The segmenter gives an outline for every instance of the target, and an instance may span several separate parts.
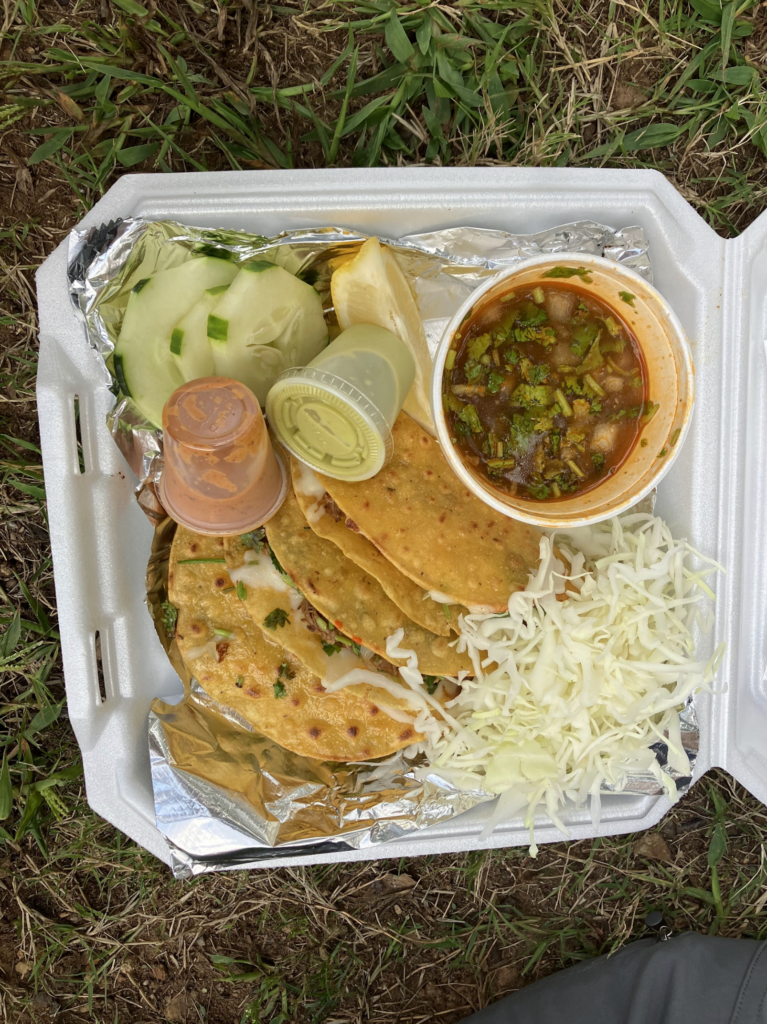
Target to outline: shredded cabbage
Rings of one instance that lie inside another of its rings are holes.
[[[701,594],[714,598],[704,578],[722,568],[673,536],[664,522],[653,515],[634,513],[589,527],[557,533],[541,539],[541,566],[524,591],[510,596],[507,613],[461,615],[458,650],[469,651],[477,676],[463,680],[461,692],[448,704],[455,727],[428,732],[430,766],[419,773],[441,775],[461,789],[481,789],[502,796],[482,836],[487,836],[500,821],[524,810],[531,837],[531,853],[535,855],[534,814],[544,812],[565,835],[570,834],[559,816],[568,798],[580,806],[590,796],[592,818],[597,823],[602,786],[621,791],[630,772],[651,771],[673,800],[677,795],[674,781],[660,766],[650,746],[660,740],[668,744],[670,766],[687,775],[691,768],[681,742],[678,713],[693,692],[709,686],[723,655],[723,643],[707,663],[694,659],[693,625],[707,630],[713,617],[701,607]],[[568,591],[564,594],[564,565],[554,556],[553,537],[570,564]],[[688,563],[692,555],[704,565],[696,572]]]

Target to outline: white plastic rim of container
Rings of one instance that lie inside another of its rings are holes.
[[[702,658],[723,640],[728,648],[715,691],[695,697],[702,737],[695,778],[714,765],[725,768],[762,801],[767,801],[767,624],[767,515],[767,440],[767,370],[764,341],[767,336],[767,216],[760,217],[738,238],[726,241],[714,233],[662,175],[649,171],[522,168],[388,169],[125,175],[86,216],[80,226],[96,226],[118,217],[170,218],[195,225],[238,228],[271,235],[285,229],[335,224],[390,238],[465,224],[526,233],[587,218],[617,227],[640,223],[649,237],[656,285],[673,306],[691,343],[697,374],[696,412],[684,450],[660,487],[657,509],[675,531],[727,567],[728,575],[718,578],[714,634],[699,643]],[[105,417],[114,400],[102,360],[89,347],[68,295],[66,241],[39,268],[40,347],[38,403],[69,717],[82,751],[87,797],[94,810],[168,864],[171,853],[155,822],[147,746],[147,715],[154,696],[176,699],[183,689],[156,636],[144,602],[144,576],[153,530],[134,499],[132,477],[106,428]],[[318,854],[264,857],[261,867],[389,858],[525,845],[530,839],[520,819],[505,822],[485,842],[478,842],[488,808],[478,809],[395,844]],[[584,809],[564,815],[574,840],[634,831],[654,825],[670,806],[665,796],[607,796],[597,829]],[[537,843],[562,841],[563,835],[543,817],[536,822]],[[77,396],[84,471],[80,473],[74,403]]]

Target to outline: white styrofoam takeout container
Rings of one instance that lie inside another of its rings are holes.
[[[760,799],[767,803],[767,627],[767,473],[767,365],[767,213],[733,241],[718,237],[659,173],[648,171],[501,168],[477,169],[404,169],[202,173],[124,176],[87,215],[80,226],[96,226],[117,217],[170,218],[193,225],[239,228],[269,235],[291,228],[334,224],[390,237],[467,224],[529,233],[580,219],[591,219],[617,227],[640,223],[649,237],[656,286],[674,308],[691,342],[697,377],[696,407],[688,440],[672,472],[660,485],[657,512],[701,551],[719,560],[729,570],[718,582],[715,634],[701,640],[701,655],[723,640],[728,645],[715,693],[695,698],[702,736],[695,778],[714,765],[724,767]],[[39,269],[40,345],[38,404],[69,716],[82,751],[88,801],[97,812],[167,863],[171,854],[155,824],[147,744],[147,715],[152,698],[179,695],[182,687],[157,638],[145,604],[144,576],[153,530],[133,497],[134,480],[106,428],[105,417],[113,402],[103,361],[90,347],[68,297],[65,241]],[[519,819],[502,825],[482,845],[477,840],[489,808],[482,806],[415,838],[363,849],[265,859],[263,866],[387,858],[526,844],[530,838]],[[607,796],[600,825],[595,830],[585,809],[564,816],[575,839],[645,829],[658,821],[670,805],[664,796]],[[537,842],[561,840],[562,834],[542,817],[536,827]],[[85,472],[79,471],[74,404],[78,397]],[[99,676],[95,649],[99,635],[103,680]]]

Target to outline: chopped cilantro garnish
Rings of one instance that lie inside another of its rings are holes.
[[[466,377],[469,382],[476,382],[483,372],[485,368],[480,364],[467,362],[464,367]]]
[[[640,446],[643,447],[647,447],[648,445],[648,441],[646,438],[642,438],[640,442]]]
[[[608,316],[602,320],[609,333],[612,337],[616,338],[620,335],[621,329],[620,325],[615,320],[612,316]]]
[[[492,341],[492,336],[488,333],[484,333],[470,340],[467,345],[467,351],[469,359],[478,361],[489,347]]]
[[[531,365],[525,377],[528,382],[533,385],[538,385],[543,383],[547,378],[550,371],[548,366],[544,364],[538,364],[536,365]]]
[[[236,588],[237,596],[239,599],[244,601],[247,597],[247,590],[245,586],[242,581],[237,581]]]
[[[658,452],[657,458],[661,458],[666,456],[667,454],[667,449],[666,447],[662,448],[659,454]]]
[[[278,680],[273,685],[273,689],[275,698],[284,698],[286,695],[286,689],[282,681]]]
[[[526,327],[514,327],[514,340],[519,343],[536,342],[545,347],[553,345],[557,340],[557,335],[555,330],[551,327],[531,326]]]
[[[440,680],[437,676],[424,675],[422,676],[425,689],[429,695],[433,695],[438,687]]]
[[[258,552],[262,550],[265,543],[265,531],[263,527],[256,530],[248,532],[240,536],[240,540],[243,546]]]
[[[491,393],[497,393],[505,380],[505,374],[495,371],[490,374],[488,381],[487,390]]]
[[[507,363],[513,366],[517,365],[519,363],[520,357],[518,350],[514,348],[508,348],[504,353],[504,357]]]
[[[597,473],[601,473],[604,467],[605,461],[605,454],[598,452],[592,452],[591,457]]]
[[[266,628],[273,630],[283,627],[290,622],[290,618],[287,612],[281,608],[277,608],[268,614],[263,623]]]
[[[517,413],[513,415],[509,435],[508,443],[513,450],[518,451],[526,449],[534,430],[531,415],[527,412],[523,414]]]
[[[594,414],[598,413],[602,411],[602,403],[600,399],[596,398],[591,401],[590,408],[590,413]]]
[[[527,492],[534,498],[538,500],[544,500],[548,498],[550,493],[550,487],[544,483],[538,484],[531,483],[527,485]]]
[[[166,635],[169,640],[175,636],[176,622],[177,624],[178,610],[167,600],[162,603],[163,619],[163,624]]]
[[[464,403],[459,400],[458,397],[451,392],[448,392],[443,395],[444,403],[449,410],[457,414],[460,413]]]
[[[582,396],[586,394],[583,384],[574,376],[565,376],[564,382],[562,388],[566,395],[571,395]]]
[[[267,543],[266,548],[274,567],[280,575],[284,583],[293,589],[298,589],[290,576],[286,573],[270,546]]]
[[[649,422],[657,412],[660,405],[649,400],[644,403],[643,412],[643,419],[645,423]]]
[[[601,351],[600,344],[601,330],[594,341],[591,345],[582,363],[573,371],[578,375],[590,373],[599,368],[604,362],[604,357]]]
[[[585,283],[591,283],[591,279],[589,276],[589,269],[582,267],[574,268],[570,267],[556,266],[542,275],[545,278],[553,278],[568,279],[578,275]]]
[[[523,328],[536,327],[548,321],[548,317],[546,312],[534,303],[528,300],[523,304],[514,321],[514,326]]]
[[[458,420],[454,423],[454,427],[456,434],[462,437],[467,437],[471,435],[471,428],[462,420]]]
[[[282,662],[279,667],[278,674],[278,679],[285,679],[289,680],[295,678],[295,673],[286,662]]]
[[[627,291],[620,291],[619,294],[620,297],[624,302],[633,307],[634,303],[635,296]]]
[[[599,329],[595,323],[581,324],[574,329],[570,346],[571,350],[582,360],[586,353],[597,337]]]
[[[620,334],[616,336],[611,335],[602,339],[600,347],[603,354],[614,352],[621,352],[625,349],[626,341]]]
[[[322,646],[324,651],[326,655],[331,656],[341,651],[343,645],[339,643],[329,644],[322,642]]]
[[[471,403],[465,405],[459,414],[460,420],[464,422],[473,433],[482,433],[484,429],[476,409]]]
[[[192,558],[188,559],[179,560],[178,565],[196,564],[226,564],[226,558]]]
[[[515,390],[511,397],[511,405],[530,407],[546,407],[551,406],[554,402],[554,396],[552,388],[546,385],[542,385],[520,384]]]
[[[559,452],[561,441],[561,432],[558,430],[552,430],[549,434],[549,449],[553,456]]]

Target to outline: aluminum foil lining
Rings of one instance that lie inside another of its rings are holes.
[[[354,253],[369,236],[335,227],[290,231],[271,238],[227,230],[198,229],[169,221],[149,222],[134,218],[71,234],[69,276],[72,300],[84,319],[89,344],[103,359],[117,401],[108,417],[108,428],[138,480],[136,497],[156,529],[147,575],[147,602],[161,640],[184,684],[184,695],[176,705],[156,699],[149,716],[148,738],[157,825],[169,844],[175,877],[257,865],[266,858],[379,845],[423,830],[495,797],[481,790],[460,791],[434,773],[423,773],[423,756],[410,757],[406,751],[366,765],[331,764],[297,756],[258,734],[238,714],[212,700],[186,672],[164,618],[168,557],[175,527],[163,510],[155,489],[162,464],[162,435],[120,391],[110,363],[130,291],[140,279],[177,264],[188,253],[230,254],[237,261],[266,256],[292,272],[310,276],[332,318],[329,282],[334,259]],[[551,253],[592,253],[620,262],[652,281],[648,242],[640,226],[617,229],[584,221],[525,236],[498,230],[461,227],[382,241],[392,246],[413,287],[433,352],[449,319],[471,291],[490,276],[534,256]],[[683,743],[693,766],[700,741],[694,707],[691,701],[679,716]],[[659,795],[662,790],[653,774],[630,775],[622,792]],[[673,777],[681,793],[691,784],[667,764],[667,748],[660,742],[653,748],[663,771]]]

